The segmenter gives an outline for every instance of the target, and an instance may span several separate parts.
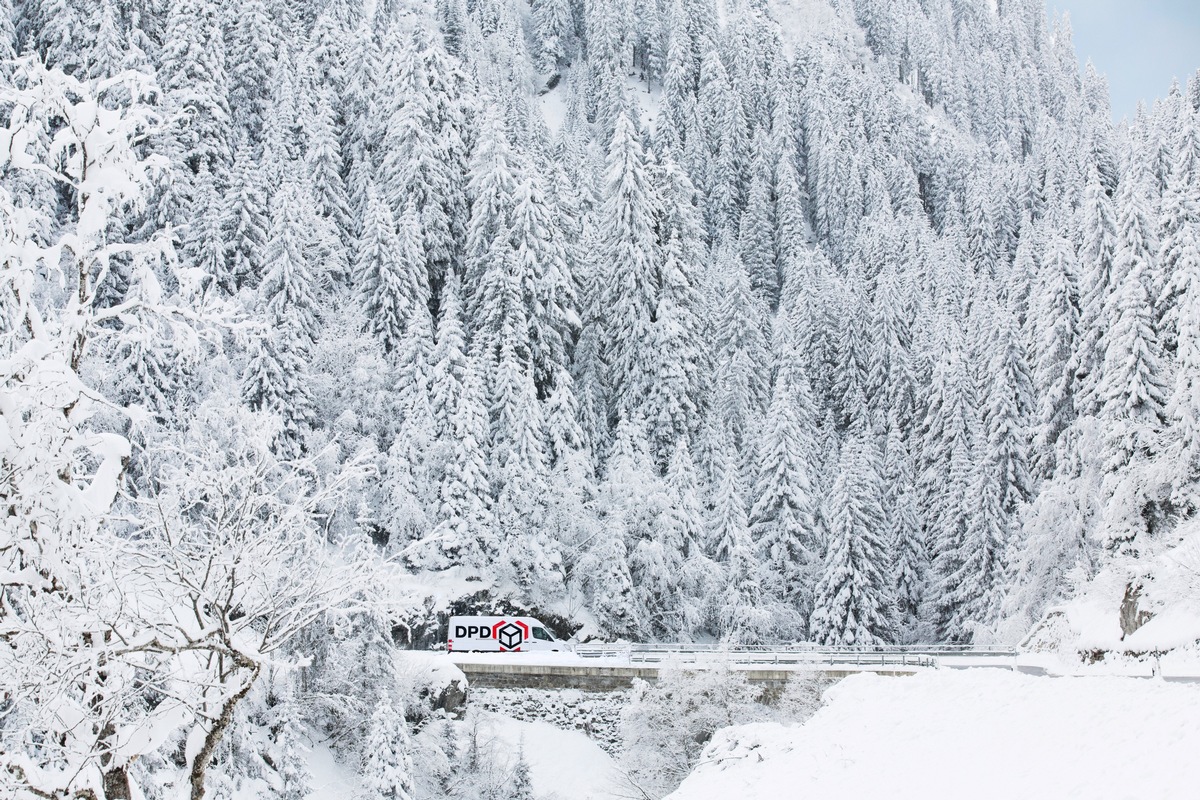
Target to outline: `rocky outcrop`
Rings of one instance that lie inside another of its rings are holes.
[[[1139,608],[1139,602],[1142,596],[1143,584],[1139,581],[1127,585],[1119,612],[1122,635],[1122,639],[1130,636],[1153,618],[1153,613],[1143,609]]]

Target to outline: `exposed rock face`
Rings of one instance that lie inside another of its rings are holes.
[[[1120,609],[1120,624],[1124,638],[1131,635],[1154,617],[1153,613],[1139,608],[1139,602],[1142,596],[1143,584],[1139,581],[1127,585]]]
[[[466,708],[468,696],[468,686],[465,681],[453,680],[447,684],[433,700],[432,707],[436,710],[441,710],[454,719],[460,719]]]

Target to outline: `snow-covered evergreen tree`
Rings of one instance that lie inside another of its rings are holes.
[[[637,132],[628,114],[622,113],[617,119],[615,132],[609,145],[602,196],[599,237],[605,274],[608,336],[607,359],[611,372],[609,380],[616,417],[629,420],[638,417],[653,383],[654,365],[652,328],[658,291],[656,272],[659,255],[654,229],[657,199],[646,169],[646,158]]]
[[[316,283],[307,249],[312,217],[311,201],[295,179],[291,179],[277,192],[273,202],[270,233],[265,249],[261,317],[264,330],[252,352],[244,378],[243,395],[252,408],[280,415],[283,425],[279,447],[283,454],[294,454],[302,447],[305,434],[315,422],[307,360],[318,334]]]
[[[750,517],[751,531],[763,571],[763,588],[771,598],[781,601],[795,611],[802,625],[811,610],[811,588],[821,553],[821,543],[817,531],[817,517],[820,503],[812,471],[815,461],[813,398],[804,373],[798,368],[780,370],[762,433],[757,444],[757,474]]]
[[[854,434],[843,450],[837,478],[823,508],[829,539],[821,577],[815,588],[813,612],[809,624],[810,635],[816,642],[839,645],[870,645],[889,641],[891,636],[888,611],[891,594],[884,576],[887,563],[887,547],[881,536],[883,514],[878,450],[864,428]]]
[[[364,757],[361,766],[363,782],[373,799],[386,800],[409,800],[412,787],[409,735],[403,709],[386,691],[371,715],[367,740],[363,749]]]
[[[232,131],[228,99],[229,89],[221,14],[216,0],[185,0],[171,4],[166,20],[162,48],[158,61],[158,79],[172,113],[171,130],[183,149],[182,158],[193,171],[198,170],[202,161],[213,173],[222,174],[232,154],[230,144]]]

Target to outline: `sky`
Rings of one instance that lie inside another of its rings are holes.
[[[1200,68],[1200,0],[1046,0],[1050,11],[1066,11],[1070,15],[1076,50],[1082,64],[1090,58],[1100,72],[1107,76],[1112,100],[1114,118],[1132,117],[1139,100],[1146,100],[1148,104],[1168,93],[1172,78],[1179,78],[1182,85]]]

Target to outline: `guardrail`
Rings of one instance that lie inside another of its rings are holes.
[[[961,646],[957,645],[919,646],[832,647],[806,643],[787,645],[732,645],[687,643],[671,644],[647,644],[625,643],[599,644],[588,643],[575,645],[575,654],[583,658],[607,658],[624,660],[632,663],[693,662],[718,659],[739,664],[794,664],[876,666],[910,666],[937,667],[939,657],[967,656],[972,657],[1013,657],[1017,652],[1009,648]]]

